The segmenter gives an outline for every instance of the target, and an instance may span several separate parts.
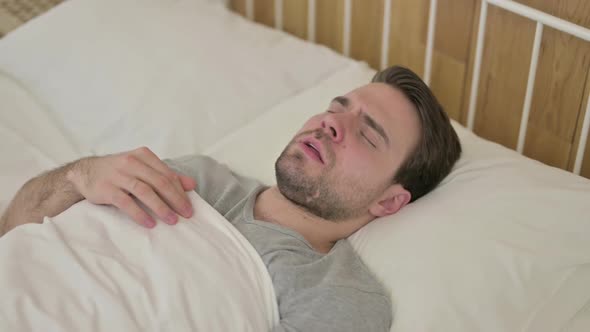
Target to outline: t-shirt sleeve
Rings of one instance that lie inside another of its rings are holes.
[[[329,332],[361,331],[366,332],[390,332],[392,321],[391,301],[381,294],[367,292],[348,287],[331,287],[308,293],[309,299],[300,299],[296,302],[306,305],[299,305],[288,308],[281,308],[281,318],[279,324],[273,328],[272,332],[318,331]]]
[[[260,185],[260,182],[234,173],[230,168],[210,157],[201,155],[188,155],[183,157],[162,160],[173,170],[190,177],[196,181],[197,185],[195,191],[207,202],[221,214],[224,215],[243,199],[253,190]]]

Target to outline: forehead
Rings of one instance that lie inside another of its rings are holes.
[[[418,141],[420,130],[420,122],[416,108],[401,91],[384,83],[371,83],[353,90],[345,95],[350,101],[353,107],[360,107],[380,124],[383,126],[388,136],[392,138],[393,145],[397,145],[397,148],[405,155],[409,153]]]

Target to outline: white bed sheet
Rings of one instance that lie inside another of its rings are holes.
[[[83,201],[53,218],[46,218],[43,224],[28,224],[9,232],[0,242],[0,281],[3,290],[0,299],[0,331],[97,331],[268,331],[278,323],[278,309],[272,281],[261,258],[245,237],[212,207],[193,192],[188,195],[196,211],[190,219],[180,218],[179,223],[173,227],[160,222],[153,230],[137,226],[129,217],[113,207],[99,206]]]
[[[112,1],[70,0],[45,16],[32,22],[0,42],[0,95],[4,98],[0,112],[0,153],[9,157],[0,161],[0,203],[9,199],[24,180],[45,168],[91,152],[102,154],[147,145],[163,157],[205,152],[226,163],[239,172],[273,184],[273,161],[307,116],[323,111],[331,98],[368,81],[374,71],[330,51],[253,24],[202,1],[117,1],[117,15],[112,15]],[[590,331],[590,214],[590,181],[525,158],[498,145],[482,140],[455,123],[465,151],[451,175],[432,193],[389,218],[376,221],[350,238],[357,251],[391,290],[394,304],[394,331]],[[234,42],[233,46],[202,48],[200,42],[222,37]],[[205,11],[213,19],[195,23]],[[103,23],[107,16],[114,24]],[[202,69],[206,75],[194,75]]]

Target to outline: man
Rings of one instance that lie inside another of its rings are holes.
[[[346,238],[376,218],[393,214],[431,190],[448,174],[461,153],[460,143],[445,113],[427,86],[411,71],[402,67],[392,67],[378,73],[370,83],[332,100],[326,111],[310,118],[283,151],[275,163],[277,186],[265,187],[255,180],[238,175],[209,157],[189,156],[163,162],[146,148],[109,156],[83,158],[28,181],[14,198],[2,219],[3,233],[23,223],[42,222],[43,216],[55,216],[83,198],[97,204],[113,204],[144,227],[155,227],[155,222],[132,198],[141,201],[166,223],[174,224],[178,221],[177,213],[189,218],[193,211],[184,190],[195,190],[209,203],[228,219],[254,246],[267,266],[275,288],[281,320],[275,331],[388,331],[392,323],[390,298],[387,291],[362,262]]]

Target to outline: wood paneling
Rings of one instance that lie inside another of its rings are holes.
[[[374,0],[370,1],[362,0],[352,0],[350,48],[350,56],[355,59],[365,61],[375,69],[379,69],[380,65],[383,26],[384,0]]]
[[[564,33],[545,27],[541,47],[524,151],[525,155],[556,167],[567,168],[575,151],[573,146],[576,134],[576,128],[584,94],[585,80],[589,68],[590,54],[589,44]],[[525,92],[535,27],[535,23],[527,19],[491,6],[486,27],[485,47],[478,93],[477,113],[474,132],[482,136],[511,148],[516,147]],[[582,0],[567,0],[568,5],[550,1],[531,0],[526,3],[550,14],[580,23],[590,10],[588,5],[581,6]],[[466,117],[468,99],[464,99],[462,115]],[[578,15],[577,21],[572,15]],[[475,33],[476,24],[473,27]]]
[[[526,88],[532,45],[533,41],[531,37],[534,33],[535,27],[534,23],[515,14],[491,6],[488,10],[488,21],[486,27],[485,43],[481,69],[477,102],[477,110],[474,129],[477,134],[513,149],[516,147],[520,121]]]
[[[308,39],[308,33],[307,29],[308,25],[308,0],[283,0],[283,29],[288,32],[300,38],[304,39]]]
[[[344,0],[316,0],[316,42],[327,46],[339,52],[343,52],[343,29],[344,7]]]
[[[391,6],[390,32],[388,65],[403,65],[413,70],[419,75],[423,76],[424,66],[424,59],[427,29],[429,2],[428,0],[416,0],[412,1],[392,1]]]
[[[453,119],[458,120],[461,116],[461,105],[463,98],[464,86],[464,82],[466,74],[466,63],[457,60],[453,57],[435,50],[433,58],[431,88],[437,98],[449,116]]]
[[[469,56],[471,31],[475,14],[475,0],[440,0],[438,1],[435,31],[435,49],[461,62],[466,62]]]
[[[535,84],[535,92],[531,107],[529,126],[534,126],[538,131],[527,132],[527,140],[525,145],[524,154],[553,166],[567,168],[571,154],[575,152],[573,146],[578,116],[581,110],[586,78],[590,63],[590,51],[587,44],[569,35],[547,28],[541,45],[542,49],[537,72],[537,78]],[[545,139],[537,140],[538,135]]]
[[[254,3],[254,19],[256,22],[264,24],[274,28],[275,22],[274,0],[255,0]]]
[[[230,0],[229,7],[230,5],[230,9],[236,12],[245,17],[246,15],[246,0]]]
[[[584,97],[582,101],[581,109],[582,109],[578,116],[576,131],[573,145],[568,167],[569,170],[573,170],[574,165],[578,146],[581,137],[581,131],[588,101],[590,93],[590,70],[586,75]],[[590,137],[587,141],[583,160],[580,175],[590,178]]]
[[[439,0],[436,21],[436,29],[433,58],[431,88],[451,118],[460,121],[462,114],[462,109],[469,57],[471,30],[475,13],[475,0]]]
[[[445,109],[452,118],[461,122],[464,98],[464,89],[466,82],[469,57],[471,31],[475,9],[475,0],[440,0],[437,12],[435,42],[433,57],[431,88]],[[392,1],[388,65],[398,64],[408,67],[423,77],[428,23],[428,16],[430,1],[426,0],[418,0],[416,1]]]

